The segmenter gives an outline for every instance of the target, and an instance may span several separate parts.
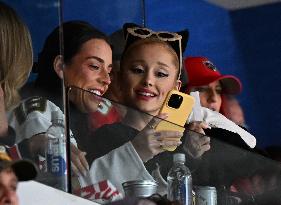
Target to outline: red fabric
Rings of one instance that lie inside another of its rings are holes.
[[[108,188],[108,184],[107,181],[102,181],[98,183],[100,188],[100,191],[103,191],[107,189]]]
[[[89,122],[91,127],[93,131],[96,129],[97,129],[106,124],[111,124],[117,122],[119,122],[121,119],[121,115],[117,109],[117,108],[111,105],[112,104],[108,102],[103,104],[104,108],[100,112],[99,110],[90,114]]]
[[[96,184],[94,184],[78,189],[74,190],[73,193],[86,199],[93,200],[101,199],[104,200],[111,200],[115,197],[118,197],[120,194],[116,188],[107,180],[103,180],[105,181],[101,181]]]
[[[207,58],[203,57],[187,57],[185,60],[185,68],[187,73],[188,79],[187,89],[186,92],[189,92],[192,87],[197,86],[202,86],[207,85],[215,81],[220,80],[224,89],[227,95],[228,94],[236,94],[240,93],[242,89],[242,85],[239,79],[236,77],[232,75],[222,75],[217,69],[212,62],[210,62]]]
[[[17,145],[13,145],[12,147],[6,147],[6,149],[9,155],[12,159],[13,160],[17,160],[22,159],[22,157],[19,150]]]

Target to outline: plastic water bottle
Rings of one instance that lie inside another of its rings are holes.
[[[168,193],[167,198],[171,201],[177,201],[181,203],[183,205],[192,205],[192,179],[190,171],[185,165],[185,155],[181,153],[177,153],[173,155],[173,165],[169,172],[167,177],[168,187]]]
[[[51,116],[51,120],[52,124],[48,129],[46,133],[48,141],[47,142],[46,158],[47,164],[47,170],[54,178],[55,183],[54,187],[67,192],[67,175],[66,152],[66,141],[63,120],[62,116],[59,116],[59,112],[57,111],[52,111]]]

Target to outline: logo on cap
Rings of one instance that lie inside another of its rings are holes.
[[[216,67],[212,62],[208,61],[203,61],[203,64],[208,68],[214,71],[217,71],[217,68]]]

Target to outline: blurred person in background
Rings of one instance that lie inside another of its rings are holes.
[[[231,96],[235,96],[242,92],[242,84],[238,78],[232,75],[224,75],[219,72],[217,68],[208,58],[204,57],[186,57],[184,63],[185,61],[185,70],[187,74],[188,78],[188,82],[181,90],[188,94],[193,91],[199,91],[199,95],[200,101],[201,106],[217,112],[219,112],[229,119],[236,119],[234,122],[239,125],[244,125],[244,116],[242,110],[237,101],[232,100]],[[242,147],[248,147],[237,137],[234,137],[230,132],[228,137],[221,136],[217,136],[221,140],[232,143]],[[200,139],[198,139],[198,143],[200,143]],[[240,108],[238,111],[237,107]]]
[[[18,159],[22,157],[21,153],[29,152],[32,148],[32,141],[22,139],[22,131],[18,132],[11,120],[16,114],[15,110],[21,103],[21,98],[18,90],[24,85],[28,78],[32,68],[33,60],[32,42],[29,30],[25,24],[16,13],[14,9],[0,1],[0,70],[1,74],[0,99],[0,143],[5,146],[7,151],[13,159]]]
[[[12,161],[10,157],[2,150],[0,150],[0,205],[19,205],[19,199],[17,193],[18,182],[21,181],[26,181],[35,179],[37,175],[37,168],[32,162],[25,160]]]
[[[14,9],[0,1],[0,74],[1,78],[0,95],[0,151],[6,155],[9,154],[12,159],[15,160],[22,158],[29,158],[24,154],[32,152],[34,146],[38,146],[36,142],[42,143],[41,141],[33,140],[32,137],[28,139],[23,138],[24,134],[24,129],[18,130],[15,123],[21,123],[21,121],[26,115],[18,115],[17,108],[26,102],[25,100],[21,101],[19,90],[28,79],[33,63],[33,54],[31,37],[28,28],[16,13]],[[9,173],[1,170],[1,182],[9,183],[13,188],[13,196],[17,186],[17,181],[10,169]],[[21,166],[21,170],[22,174],[30,174],[28,167]],[[31,111],[37,105],[35,101],[31,107]],[[9,179],[13,180],[13,185],[11,185]],[[29,131],[32,132],[31,127],[29,127]],[[12,191],[10,187],[8,191]],[[4,201],[9,204],[6,199]],[[1,157],[4,155],[0,153]],[[37,135],[35,138],[38,139]]]
[[[180,90],[184,91],[185,93],[189,93],[192,91],[199,91],[200,96],[200,100],[201,106],[206,107],[210,109],[215,111],[220,112],[222,104],[222,95],[226,94],[230,95],[236,95],[240,93],[242,89],[242,85],[239,79],[232,75],[223,75],[219,72],[217,68],[210,60],[205,57],[187,57],[185,60],[185,68],[187,73],[188,79],[187,85]]]
[[[14,109],[20,101],[19,89],[22,87],[27,80],[32,67],[33,59],[32,43],[29,31],[27,27],[12,8],[5,4],[0,2],[0,70],[0,143],[5,144],[11,146],[15,143],[16,133],[12,127],[8,125],[7,113]]]
[[[218,193],[223,192],[228,192],[233,180],[241,176],[245,176],[258,170],[257,156],[256,155],[253,148],[239,137],[235,131],[220,129],[217,123],[214,122],[214,127],[204,130],[205,134],[210,137],[210,150],[204,153],[201,157],[201,161],[198,165],[198,160],[194,163],[198,169],[193,175],[195,184],[207,186],[214,186],[218,189]],[[199,91],[199,96],[202,109],[205,107],[216,112],[224,114],[231,119],[227,112],[233,108],[232,104],[228,104],[227,97],[238,95],[242,89],[242,85],[239,79],[232,75],[224,75],[219,72],[217,68],[208,58],[199,56],[201,57],[189,57],[185,58],[185,68],[187,73],[188,79],[187,85],[181,89],[184,92],[189,93],[193,91]],[[189,138],[189,144],[194,144],[201,145],[202,141],[200,135],[196,138]],[[244,124],[243,114],[238,125]],[[248,151],[254,152],[249,154]],[[220,196],[218,200],[222,200]]]
[[[222,103],[221,107],[220,112],[229,119],[234,122],[238,125],[242,127],[247,129],[249,127],[246,125],[244,113],[242,108],[237,98],[233,95],[222,95]]]

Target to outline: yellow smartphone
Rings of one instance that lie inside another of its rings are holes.
[[[167,113],[168,117],[157,125],[155,129],[157,131],[164,131],[162,130],[175,131],[184,132],[185,129],[184,126],[190,114],[195,103],[194,97],[176,90],[171,90],[168,94],[166,98],[160,111],[160,113]],[[170,151],[174,151],[176,148],[176,146],[170,146],[168,147],[163,147],[164,150]]]

